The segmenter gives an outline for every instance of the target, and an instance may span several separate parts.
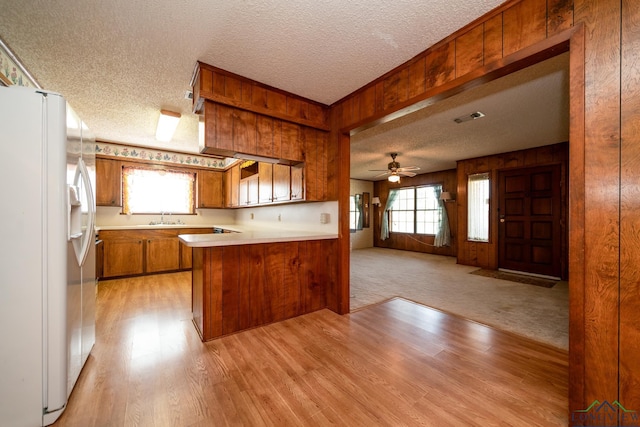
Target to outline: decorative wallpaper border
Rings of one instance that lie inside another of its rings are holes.
[[[150,148],[136,147],[110,143],[96,142],[96,146],[95,150],[96,154],[112,157],[129,159],[150,161],[187,166],[195,166],[214,169],[223,169],[232,164],[238,159],[231,158],[219,159],[196,155],[159,150]]]
[[[40,87],[2,40],[0,40],[0,85],[15,85],[27,87]]]

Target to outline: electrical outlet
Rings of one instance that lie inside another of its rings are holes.
[[[281,214],[278,214],[278,221],[281,221]]]
[[[254,218],[254,213],[250,213],[250,219],[253,220]]]

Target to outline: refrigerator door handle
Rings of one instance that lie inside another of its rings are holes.
[[[85,191],[86,206],[71,203],[73,196],[70,196],[69,209],[70,223],[69,238],[73,240],[74,251],[76,255],[77,261],[79,266],[83,266],[90,249],[90,245],[94,244],[95,207],[94,198],[89,173],[85,163],[82,158],[79,158],[74,181],[74,186],[69,187],[80,187]],[[81,216],[84,215],[83,208],[86,212],[87,220],[86,228],[82,231],[81,220]]]

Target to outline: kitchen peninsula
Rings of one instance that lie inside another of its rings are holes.
[[[337,234],[273,229],[255,230],[234,226],[231,233],[215,234],[184,234],[179,236],[180,242],[193,249],[192,296],[193,321],[203,341],[208,341],[224,335],[282,320],[325,308],[331,295],[336,295],[337,279],[334,267],[337,261]]]

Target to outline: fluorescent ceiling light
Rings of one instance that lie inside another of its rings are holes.
[[[169,142],[172,138],[182,114],[166,110],[162,110],[161,109],[156,132],[156,139],[163,142]]]

